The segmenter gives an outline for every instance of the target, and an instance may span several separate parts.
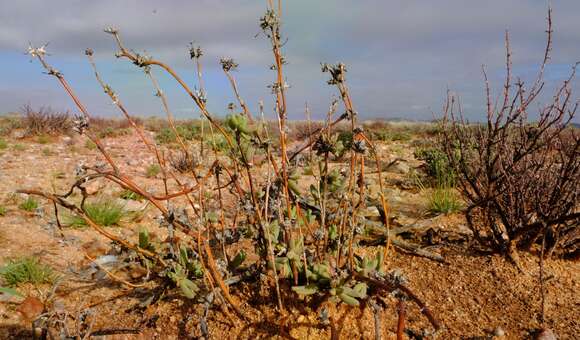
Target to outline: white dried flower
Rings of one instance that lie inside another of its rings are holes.
[[[27,53],[32,57],[43,57],[45,54],[46,56],[46,46],[49,44],[45,44],[39,47],[35,47],[30,44],[29,43],[28,51]]]

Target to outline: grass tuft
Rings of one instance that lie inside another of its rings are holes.
[[[95,150],[97,147],[95,143],[90,140],[87,140],[85,143],[85,148],[87,148],[89,150]]]
[[[151,178],[157,176],[161,171],[161,169],[159,165],[157,164],[151,164],[146,170],[146,177]]]
[[[438,214],[449,214],[457,212],[461,210],[462,206],[461,202],[454,188],[450,187],[443,186],[441,187],[437,187],[430,191],[428,198],[428,210],[433,213]]]
[[[97,224],[103,226],[107,226],[118,225],[119,223],[126,213],[122,205],[114,200],[99,200],[98,202],[85,203],[85,212],[90,219]],[[68,222],[71,227],[84,227],[88,225],[85,220],[79,216],[72,216]]]
[[[123,199],[128,200],[140,201],[144,199],[143,196],[140,195],[130,190],[123,190],[119,195],[119,197]]]
[[[51,283],[55,280],[56,276],[52,268],[46,265],[40,263],[38,259],[34,257],[25,257],[13,260],[12,260],[6,265],[0,268],[0,276],[7,285],[11,287],[26,283],[38,284],[47,283]]]
[[[39,204],[37,200],[36,201],[33,197],[29,197],[19,205],[19,207],[20,209],[26,211],[31,212],[38,208],[39,206]]]
[[[19,152],[26,150],[26,146],[24,144],[18,143],[16,145],[15,143],[12,147],[14,151]]]

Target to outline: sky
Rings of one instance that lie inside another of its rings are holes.
[[[313,118],[323,118],[337,90],[326,84],[327,76],[320,72],[320,62],[347,64],[347,80],[356,110],[362,118],[400,118],[412,120],[428,120],[439,116],[448,88],[460,96],[466,116],[473,121],[484,118],[484,86],[481,68],[485,64],[495,95],[501,90],[505,61],[504,33],[509,29],[513,59],[513,73],[529,83],[533,80],[543,56],[548,2],[540,0],[287,0],[283,2],[284,51],[288,64],[285,69],[288,84],[288,112],[291,119],[303,119],[305,102],[310,106]],[[260,99],[266,103],[266,116],[273,117],[272,93],[267,87],[276,77],[269,67],[273,62],[271,50],[257,23],[265,10],[267,1],[249,0],[101,0],[97,1],[75,0],[0,0],[0,112],[17,111],[22,105],[49,106],[56,110],[77,111],[55,79],[44,74],[40,65],[25,54],[29,43],[37,46],[48,42],[48,61],[64,75],[93,115],[120,116],[119,112],[99,87],[83,51],[92,47],[101,76],[117,93],[131,114],[142,116],[163,115],[163,109],[149,81],[141,71],[125,59],[116,59],[114,41],[102,29],[110,26],[118,28],[126,46],[138,52],[145,52],[172,66],[192,87],[196,85],[194,66],[188,55],[188,44],[193,41],[205,51],[202,61],[210,111],[217,115],[225,115],[227,104],[236,100],[218,62],[221,57],[232,57],[240,66],[234,73],[242,96],[252,111],[256,112]],[[546,77],[546,90],[538,105],[548,100],[557,84],[567,77],[573,64],[580,59],[580,0],[554,0],[551,4],[553,11],[554,47]],[[179,118],[198,118],[199,114],[194,104],[172,79],[158,69],[153,69],[168,97],[171,109]],[[575,93],[580,93],[578,82],[573,82]]]

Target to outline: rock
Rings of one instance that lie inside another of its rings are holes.
[[[494,336],[499,337],[503,337],[505,336],[505,332],[502,328],[498,326],[499,327],[495,328],[494,332]]]
[[[557,339],[554,333],[551,329],[544,329],[537,335],[536,340],[555,340]]]
[[[44,309],[44,304],[38,299],[34,297],[27,297],[20,305],[17,310],[21,314],[23,318],[27,320],[31,320],[35,319],[38,315],[42,313]]]
[[[11,137],[15,139],[20,139],[24,138],[26,134],[24,130],[15,130],[12,134],[12,136]]]
[[[104,244],[98,240],[94,240],[86,243],[81,246],[90,257],[95,258],[96,258],[106,253],[108,249],[108,247]]]
[[[388,171],[392,173],[402,174],[406,174],[410,171],[410,167],[407,162],[401,161],[399,161],[387,169],[389,170]]]

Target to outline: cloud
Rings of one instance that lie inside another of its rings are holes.
[[[481,117],[484,102],[481,65],[486,64],[493,85],[500,89],[505,55],[503,36],[506,28],[510,31],[515,69],[524,79],[531,78],[541,59],[545,42],[546,2],[533,0],[498,0],[476,1],[452,0],[425,1],[415,0],[293,0],[285,2],[283,23],[286,36],[285,52],[289,62],[286,75],[292,87],[288,94],[291,118],[303,118],[304,104],[308,102],[315,117],[323,117],[335,91],[325,84],[325,76],[320,73],[319,63],[341,61],[348,65],[348,78],[357,110],[365,117],[406,117],[414,119],[429,119],[441,106],[448,87],[458,92],[473,118]],[[257,20],[265,8],[265,2],[245,0],[154,1],[150,0],[53,1],[21,0],[1,3],[0,8],[0,62],[6,71],[0,83],[1,112],[15,110],[26,101],[36,105],[47,103],[60,108],[73,108],[64,94],[58,91],[57,84],[41,74],[38,65],[31,65],[22,53],[29,41],[39,44],[49,41],[50,59],[68,78],[88,105],[100,114],[115,115],[115,109],[99,91],[81,51],[88,47],[94,48],[102,75],[120,94],[132,112],[139,114],[158,114],[163,111],[142,74],[126,61],[114,59],[114,42],[102,31],[105,26],[119,27],[126,44],[137,51],[145,51],[169,63],[191,84],[195,83],[193,66],[187,57],[187,45],[192,40],[205,49],[204,69],[210,100],[209,106],[216,113],[223,113],[228,102],[235,100],[218,65],[218,59],[223,56],[233,57],[241,66],[236,74],[243,96],[252,108],[256,108],[258,100],[263,99],[271,110],[271,95],[266,86],[275,79],[267,67],[272,63],[271,52],[263,36],[255,37],[259,30]],[[548,74],[549,85],[564,78],[570,65],[580,59],[580,23],[577,19],[580,3],[576,0],[562,0],[554,3],[554,50],[551,61],[555,65]],[[175,111],[184,116],[193,105],[170,78],[161,76],[161,84],[170,95]]]

